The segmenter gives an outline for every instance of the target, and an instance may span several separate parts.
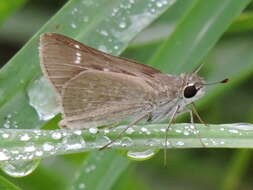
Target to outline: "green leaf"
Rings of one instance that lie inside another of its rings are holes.
[[[233,155],[232,159],[228,165],[227,177],[226,175],[225,178],[220,188],[222,190],[234,190],[238,189],[239,186],[243,177],[242,177],[245,172],[249,167],[250,160],[252,155],[252,151],[250,150],[244,149],[246,150],[241,150],[235,151],[234,155]]]
[[[231,24],[231,25],[228,29],[226,33],[231,34],[231,33],[246,32],[252,31],[253,27],[253,13],[251,12],[246,12],[242,14]]]
[[[88,160],[81,167],[79,171],[79,176],[77,173],[77,178],[73,186],[73,189],[78,190],[76,189],[103,190],[109,190],[119,177],[123,171],[125,171],[128,166],[130,162],[125,156],[121,155],[120,156],[117,152],[111,151],[101,151],[93,155],[88,158]]]
[[[168,71],[171,73],[180,73],[183,67],[185,71],[192,71],[192,68],[197,65],[199,61],[203,58],[214,45],[224,32],[232,21],[246,6],[251,0],[243,0],[239,1],[235,0],[226,0],[222,1],[218,0],[208,0],[204,1],[200,0],[196,0],[192,8],[185,16],[181,23],[177,25],[173,33],[169,37],[166,42],[162,45],[149,62],[149,64],[154,66],[163,71]]]
[[[10,182],[6,179],[4,177],[0,176],[0,189],[3,190],[20,190],[20,188],[19,188]]]
[[[24,5],[27,0],[1,0],[0,3],[0,24],[12,13],[17,9],[23,5]]]
[[[124,126],[120,126],[113,129],[100,129],[99,132],[95,132],[87,130],[38,130],[26,129],[22,130],[8,129],[4,129],[0,130],[0,144],[6,148],[0,151],[0,163],[5,164],[9,163],[5,161],[18,161],[21,157],[23,161],[44,158],[51,156],[74,153],[81,152],[87,152],[97,150],[116,138],[121,131],[126,127]],[[178,124],[173,124],[168,135],[169,142],[172,145],[168,148],[212,148],[216,147],[223,148],[253,148],[253,129],[252,124],[235,123],[233,124],[221,124],[217,125],[211,124],[208,127],[202,124],[197,124],[182,123]],[[158,149],[164,148],[165,132],[169,124],[152,124],[140,125],[132,127],[118,139],[117,143],[112,144],[112,148],[116,149],[135,150],[153,150],[153,155],[156,151]],[[145,158],[141,158],[137,160],[142,160]]]

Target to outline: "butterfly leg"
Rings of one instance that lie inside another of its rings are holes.
[[[146,114],[135,120],[126,126],[126,128],[119,133],[115,138],[116,139],[111,140],[111,142],[107,143],[107,144],[100,148],[98,149],[101,150],[102,150],[106,148],[112,144],[118,139],[120,138],[122,134],[126,132],[128,129],[142,120],[150,114],[148,113],[146,113]]]
[[[180,107],[181,106],[177,106],[173,113],[172,114],[171,118],[170,119],[169,123],[166,129],[165,136],[165,141],[164,156],[164,165],[166,166],[167,159],[167,155],[168,141],[168,132],[171,126],[171,125],[173,122],[177,112],[178,112],[178,111]]]
[[[117,123],[109,125],[102,126],[101,129],[111,129],[117,127],[120,123],[121,122],[117,122]]]
[[[190,120],[192,125],[197,133],[196,133],[199,139],[201,144],[202,144],[203,147],[206,147],[203,141],[202,142],[202,137],[201,139],[200,135],[197,130],[195,126],[193,114],[193,110],[192,110],[188,108],[186,108],[186,113],[187,111],[190,115]]]
[[[200,122],[206,126],[208,126],[208,124],[204,122],[197,111],[196,107],[193,101],[192,103],[191,103],[194,114],[195,114]],[[191,109],[191,111],[192,111],[192,110]]]

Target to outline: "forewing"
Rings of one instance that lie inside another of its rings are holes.
[[[155,96],[155,93],[151,87],[140,78],[119,73],[96,71],[84,71],[72,79],[64,85],[62,95],[62,102],[64,121],[61,123],[70,128],[85,128],[108,124],[121,121],[127,119],[137,118],[144,113],[148,113],[151,109],[152,102]]]
[[[72,78],[81,72],[89,69],[94,70],[103,71],[107,71],[126,74],[127,75],[141,77],[152,83],[155,74],[160,74],[160,71],[145,65],[141,64],[122,58],[113,56],[102,52],[82,44],[65,36],[59,34],[51,33],[46,33],[41,36],[40,41],[40,61],[43,72],[49,79],[59,93],[61,93],[62,88],[65,83]]]
[[[56,89],[58,93],[61,93],[62,86],[69,80],[85,69],[82,65],[76,62],[80,60],[79,55],[83,55],[81,51],[78,47],[79,42],[76,45],[68,43],[61,40],[59,40],[60,36],[55,34],[46,33],[41,36],[40,41],[39,54],[40,52],[40,62],[43,73],[45,75],[48,77],[50,81]]]

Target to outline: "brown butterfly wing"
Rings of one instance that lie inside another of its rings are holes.
[[[121,121],[127,119],[131,120],[151,111],[151,103],[154,99],[155,93],[151,87],[140,78],[119,73],[96,71],[83,71],[64,85],[62,93],[63,119],[62,124],[70,128],[85,128],[94,127]]]
[[[137,76],[145,78],[151,82],[153,80],[153,76],[157,74],[159,75],[160,71],[145,65],[141,64],[122,58],[113,56],[84,45],[63,35],[52,33],[46,33],[41,36],[40,41],[40,59],[41,67],[43,72],[49,79],[58,92],[61,93],[62,88],[65,83],[79,73],[86,70],[93,69],[91,70],[107,71],[126,74],[126,75]]]

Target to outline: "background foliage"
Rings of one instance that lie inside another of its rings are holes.
[[[218,123],[251,122],[253,110],[252,103],[252,76],[253,68],[252,6],[249,0],[208,0],[204,1],[198,0],[178,0],[146,30],[140,33],[138,37],[129,45],[122,55],[154,66],[168,73],[178,73],[188,71],[192,71],[199,62],[206,62],[201,75],[211,81],[228,77],[232,79],[228,85],[213,88],[205,98],[198,103],[199,112],[207,123]],[[150,160],[140,162],[128,161],[124,155],[117,152],[108,152],[103,158],[103,162],[93,163],[97,155],[80,154],[61,156],[43,160],[39,167],[29,176],[22,178],[12,178],[3,173],[0,179],[1,188],[10,189],[61,189],[80,189],[84,188],[103,189],[107,183],[107,189],[169,189],[181,189],[185,187],[189,189],[251,189],[252,185],[250,168],[251,164],[251,150],[204,149],[194,150],[170,150],[167,167],[163,166],[163,156],[162,151]],[[23,91],[28,83],[38,76],[40,72],[37,65],[33,61],[37,59],[37,42],[35,37],[32,42],[25,46],[8,64],[1,72],[0,122],[3,126],[5,116],[11,111],[22,113],[16,118],[23,128],[36,128],[45,124],[33,119],[36,115],[33,109],[28,107]],[[36,33],[43,24],[66,2],[62,1],[30,1],[17,11],[17,7],[22,5],[25,1],[18,3],[6,0],[0,2],[0,13],[0,22],[7,18],[0,28],[0,61],[2,65],[6,63],[24,43]],[[82,34],[85,30],[89,35],[88,28],[84,28],[70,34],[80,40],[86,41]],[[94,164],[100,169],[92,175],[85,174],[85,170]],[[57,118],[48,123],[46,128],[55,128]],[[43,27],[44,31],[55,31],[55,28]],[[98,26],[95,18],[91,27]],[[65,9],[57,15],[64,14],[69,10]],[[17,12],[10,17],[6,17],[12,12]],[[156,1],[158,6],[164,1]],[[90,43],[95,46],[92,37]],[[86,183],[82,185],[82,181],[87,180]],[[98,18],[103,14],[98,13]],[[17,83],[22,78],[23,82]],[[111,8],[103,6],[104,9]],[[125,48],[125,43],[121,48]]]

